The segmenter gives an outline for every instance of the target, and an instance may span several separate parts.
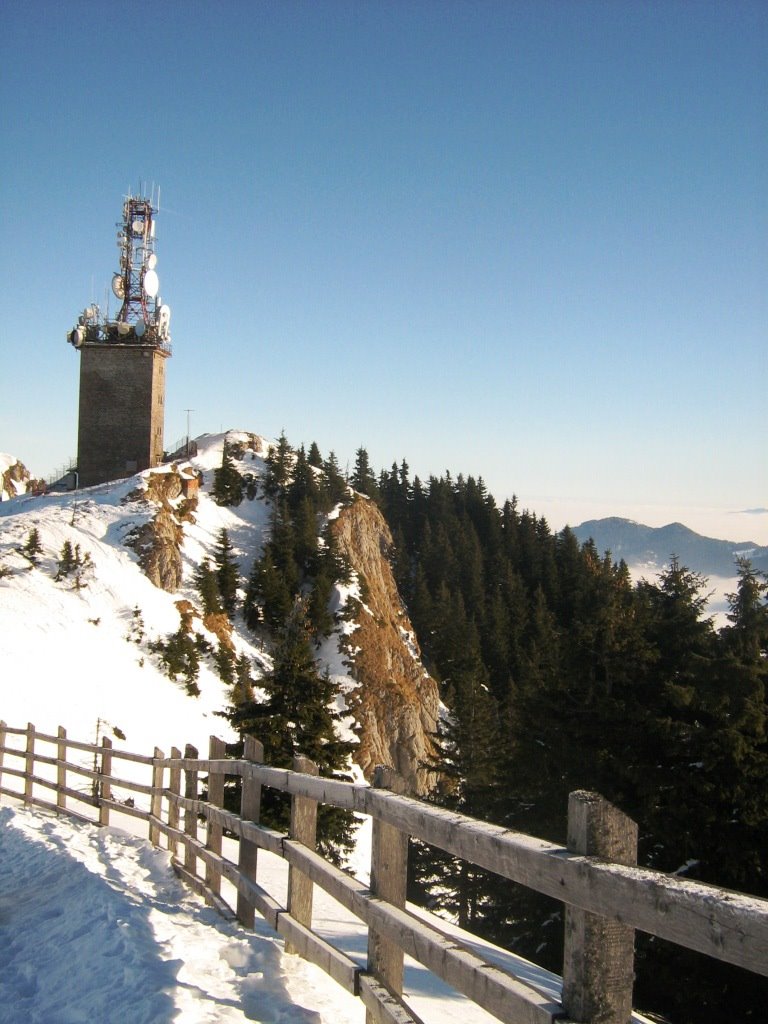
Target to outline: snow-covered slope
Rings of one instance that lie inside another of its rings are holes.
[[[123,541],[152,517],[153,507],[132,495],[142,483],[141,477],[67,494],[18,498],[0,505],[0,595],[1,673],[0,716],[10,723],[32,721],[39,729],[51,732],[62,723],[72,736],[92,740],[99,719],[122,731],[131,750],[164,743],[191,742],[203,744],[211,731],[222,733],[225,723],[212,715],[225,706],[225,688],[208,666],[201,667],[200,698],[189,698],[181,686],[170,681],[147,649],[147,642],[174,631],[179,626],[178,597],[156,588],[140,570],[136,554]],[[221,525],[228,525],[228,511],[204,500],[199,523],[190,531],[188,564]],[[66,541],[90,559],[78,589],[71,577],[56,581],[59,557]],[[42,550],[34,565],[19,551],[36,529]],[[145,643],[131,642],[137,607],[144,625]]]
[[[219,675],[214,652],[229,644],[236,657],[245,656],[255,683],[272,664],[268,638],[254,636],[237,613],[231,623],[205,621],[193,577],[205,558],[212,559],[221,531],[226,528],[244,582],[269,533],[271,508],[259,484],[271,444],[255,433],[233,431],[199,438],[191,461],[161,467],[125,480],[65,494],[19,497],[0,506],[0,672],[7,683],[0,692],[0,717],[16,727],[30,721],[41,731],[52,734],[60,724],[75,738],[93,741],[111,731],[132,751],[143,752],[191,743],[204,751],[210,734],[236,739],[219,713],[229,706],[232,694]],[[338,689],[344,737],[358,743],[356,760],[367,771],[376,763],[395,764],[417,793],[429,785],[423,766],[438,712],[437,688],[421,664],[416,641],[396,591],[384,548],[391,540],[382,518],[370,523],[374,511],[361,499],[332,512],[341,549],[352,567],[352,583],[336,585],[330,599],[336,626],[315,653],[321,672],[327,670]],[[196,696],[189,696],[184,682],[169,679],[153,646],[178,631],[183,619],[210,644],[211,653],[201,656]],[[237,507],[220,507],[210,496],[226,440],[240,475],[256,483]],[[68,545],[83,563],[77,572],[58,578],[64,545]],[[372,602],[380,594],[384,606],[373,610],[360,600],[359,579],[364,579]],[[365,692],[378,694],[375,711]],[[357,620],[346,610],[351,597]],[[350,634],[358,630],[359,642],[350,643]]]

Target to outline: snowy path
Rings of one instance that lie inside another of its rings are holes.
[[[239,1024],[248,1020],[273,1024],[364,1024],[364,1007],[315,966],[283,951],[283,941],[257,916],[253,933],[225,920],[182,885],[171,868],[169,854],[120,828],[103,828],[14,804],[0,807],[0,1024]],[[403,989],[407,1000],[425,1024],[494,1024],[495,1019],[407,957]],[[314,928],[363,966],[366,958],[365,928],[319,888],[315,890]],[[440,922],[489,961],[514,972],[554,1000],[560,996],[560,979],[512,954]],[[285,903],[285,863],[261,852],[258,878],[280,902]],[[634,1013],[633,1024],[648,1024],[647,1019]]]
[[[171,871],[168,855],[119,830],[95,828],[20,808],[0,808],[0,1023],[5,1024],[160,1024],[173,1021],[185,1024],[233,1024],[249,1020],[285,1024],[361,1024],[361,1004],[331,984],[316,968],[296,957],[287,957],[267,926],[259,921],[253,934],[228,923],[188,892]]]

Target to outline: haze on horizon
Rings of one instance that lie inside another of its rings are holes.
[[[93,3],[36,1],[3,9],[0,42],[5,143],[0,159],[7,243],[1,253],[0,448],[21,458],[37,476],[50,473],[76,452],[78,357],[63,339],[85,304],[103,300],[118,259],[114,228],[126,189],[161,184],[157,266],[163,297],[173,311],[165,432],[166,447],[185,434],[189,408],[193,435],[238,427],[334,450],[343,467],[363,444],[377,469],[406,458],[413,474],[480,474],[498,501],[513,495],[558,526],[556,508],[572,523],[602,513],[641,519],[645,508],[703,530],[696,509],[741,526],[730,539],[768,540],[768,514],[728,519],[735,511],[768,506],[766,292],[768,264],[766,4],[563,3],[284,3],[135,4],[123,21]]]

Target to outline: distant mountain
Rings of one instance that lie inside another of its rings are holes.
[[[631,567],[646,566],[659,569],[668,564],[672,555],[676,555],[683,566],[708,576],[732,577],[736,575],[735,561],[737,557],[749,558],[754,568],[763,571],[768,571],[768,547],[749,541],[739,542],[703,537],[679,522],[656,528],[619,517],[611,517],[587,521],[572,529],[581,543],[592,538],[600,552],[610,551],[615,561],[622,559]]]

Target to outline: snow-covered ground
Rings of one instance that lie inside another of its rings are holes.
[[[101,828],[6,802],[0,810],[0,1024],[234,1024],[250,1020],[274,1024],[364,1024],[364,1006],[312,964],[285,952],[283,942],[257,914],[253,932],[225,919],[182,885],[171,869],[169,854],[119,827]],[[407,957],[403,997],[425,1024],[492,1024],[494,1018]],[[313,920],[314,929],[364,967],[367,941],[363,925],[316,887]],[[483,958],[513,972],[553,1000],[560,997],[560,980],[522,959],[440,922]],[[286,868],[282,860],[260,851],[258,882],[285,905]],[[645,1017],[635,1013],[632,1024],[650,1024]]]
[[[249,1020],[276,1024],[361,1024],[360,1005],[309,963],[283,952],[283,947],[265,923],[257,919],[253,933],[225,920],[186,889],[170,869],[169,855],[117,828],[100,829],[62,818],[8,806],[0,810],[0,1018],[2,1024],[194,1024],[235,1024]]]
[[[317,968],[283,952],[283,942],[260,920],[252,934],[222,919],[182,887],[171,870],[167,853],[154,849],[136,833],[136,819],[115,818],[115,827],[101,829],[6,802],[0,813],[0,1024],[193,1024],[253,1020],[283,1024],[363,1024],[364,1008]],[[66,495],[24,496],[0,504],[0,669],[0,718],[15,728],[32,721],[39,731],[54,734],[61,724],[70,738],[93,743],[99,735],[123,735],[116,745],[141,754],[193,742],[204,754],[211,733],[230,739],[226,721],[215,714],[227,705],[229,693],[209,663],[201,665],[199,697],[192,697],[165,675],[146,642],[171,633],[179,626],[178,598],[197,600],[192,582],[194,567],[212,551],[218,531],[226,527],[246,575],[268,529],[268,508],[262,500],[246,501],[236,509],[219,508],[206,493],[221,458],[224,434],[203,439],[193,464],[205,477],[194,524],[185,524],[183,589],[176,595],[157,590],[142,573],[125,538],[155,512],[147,503],[129,497],[141,480],[135,478]],[[489,1024],[491,1018],[416,964],[407,963],[405,986],[408,1001],[427,1024]],[[315,927],[363,965],[367,942],[363,927],[321,892],[316,895]],[[480,954],[527,977],[551,997],[557,997],[559,981],[505,952],[465,936]],[[93,568],[81,589],[54,578],[62,546],[67,539],[91,557]],[[259,853],[259,881],[285,906],[285,867],[278,859]],[[233,635],[237,652],[248,654],[256,670],[270,660],[243,628]],[[345,668],[338,646],[329,640],[319,653],[341,685]],[[36,566],[18,552],[36,528],[43,548]],[[364,827],[351,868],[361,876],[369,863]],[[133,609],[140,607],[146,638],[136,643]],[[260,473],[264,459],[246,451],[247,468]],[[335,598],[341,606],[347,594],[340,589]],[[40,766],[38,775],[56,770]]]

